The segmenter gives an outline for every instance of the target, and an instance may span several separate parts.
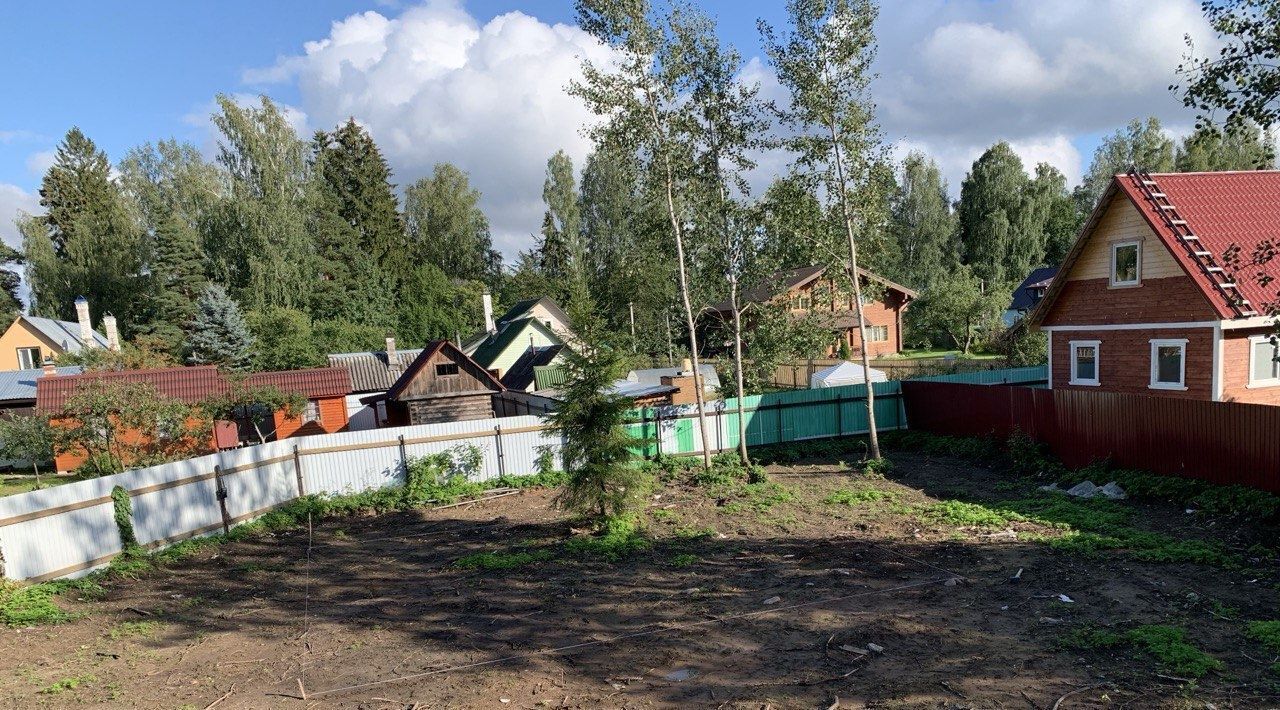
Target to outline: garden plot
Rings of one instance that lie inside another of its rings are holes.
[[[553,505],[554,491],[535,489],[467,507],[317,521],[312,530],[293,529],[208,548],[165,567],[107,581],[102,599],[74,589],[56,602],[79,619],[0,631],[0,702],[11,706],[262,707],[832,707],[1039,707],[1134,707],[1272,707],[1280,702],[1280,631],[1268,624],[1280,617],[1274,529],[1161,503],[1076,500],[1037,490],[1041,483],[948,457],[899,452],[885,477],[862,475],[834,458],[770,467],[770,483],[748,485],[727,475],[694,484],[683,471],[670,471],[652,499],[640,530],[589,538]]]

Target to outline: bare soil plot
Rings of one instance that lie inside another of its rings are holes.
[[[1090,555],[1052,545],[1068,533],[1049,513],[1014,515],[994,501],[1049,499],[1032,484],[965,462],[900,453],[887,479],[862,476],[831,460],[771,468],[773,484],[700,486],[668,481],[646,512],[647,543],[583,552],[570,520],[552,506],[552,491],[532,490],[470,507],[318,522],[312,536],[297,530],[212,548],[165,571],[111,584],[105,600],[66,603],[87,616],[65,625],[0,630],[0,704],[14,707],[296,708],[487,707],[536,708],[658,707],[803,708],[854,707],[899,708],[1051,708],[1068,692],[1060,707],[1280,707],[1280,668],[1270,668],[1277,653],[1248,635],[1247,622],[1280,618],[1280,574],[1260,542],[1276,546],[1275,531],[1190,515],[1177,506],[1122,502],[1125,526],[1166,539],[1204,541],[1228,563],[1147,562],[1113,549]],[[1196,680],[1177,673],[1207,658],[1211,666]],[[1183,630],[1181,644],[1147,630]],[[300,678],[310,697],[296,700]]]

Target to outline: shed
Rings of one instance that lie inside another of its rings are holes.
[[[449,341],[440,340],[428,344],[384,395],[373,395],[361,400],[366,403],[386,398],[387,426],[400,426],[490,418],[494,416],[493,397],[506,389],[495,376]]]
[[[848,361],[844,361],[812,373],[810,380],[810,388],[816,389],[851,385],[864,384],[868,379],[872,382],[884,382],[888,380],[885,372],[874,368],[868,369],[869,377],[864,376],[863,366]]]

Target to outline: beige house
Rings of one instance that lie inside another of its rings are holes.
[[[16,318],[0,337],[0,370],[22,370],[40,368],[45,359],[55,359],[64,353],[75,353],[86,347],[93,348],[118,347],[118,337],[115,333],[115,319],[110,316],[103,317],[104,325],[109,334],[113,335],[115,343],[107,336],[92,329],[89,323],[88,303],[80,299],[77,303],[77,309],[81,316],[80,322],[63,321],[34,316],[21,315]]]

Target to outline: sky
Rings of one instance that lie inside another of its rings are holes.
[[[209,119],[215,94],[226,93],[247,101],[262,93],[288,107],[288,116],[304,137],[352,117],[367,127],[386,153],[401,187],[429,173],[436,162],[453,162],[469,172],[491,222],[496,246],[510,259],[531,246],[542,216],[541,190],[547,157],[563,147],[580,167],[591,146],[581,129],[592,119],[578,100],[564,93],[585,59],[603,61],[610,55],[575,25],[570,0],[223,0],[207,3],[136,0],[126,3],[68,0],[56,3],[8,3],[0,34],[0,238],[11,246],[20,243],[13,221],[20,212],[39,213],[38,186],[59,139],[76,124],[117,162],[130,147],[170,137],[194,143],[212,158],[218,142]],[[1134,117],[1158,116],[1174,137],[1188,132],[1195,118],[1169,90],[1190,34],[1200,52],[1217,46],[1194,0],[890,0],[883,2],[877,27],[879,49],[871,91],[885,136],[899,157],[916,148],[937,159],[954,195],[973,160],[990,144],[1007,139],[1028,165],[1050,161],[1076,183],[1100,140]],[[760,82],[763,95],[784,99],[761,50],[756,20],[785,25],[784,1],[704,0],[698,3],[717,21],[719,34],[748,60],[742,78]],[[751,181],[759,190],[785,168],[785,160],[766,155]]]

